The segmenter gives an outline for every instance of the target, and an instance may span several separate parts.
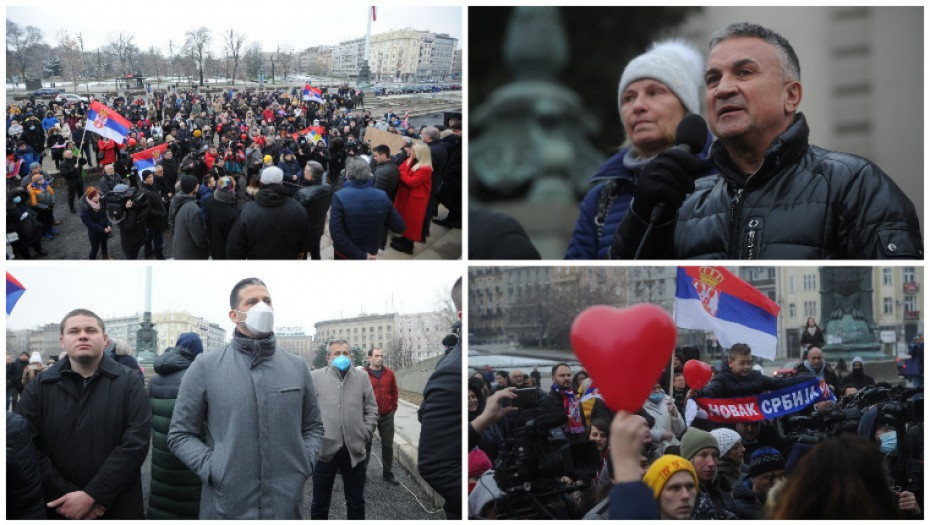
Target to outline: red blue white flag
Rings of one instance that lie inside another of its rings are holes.
[[[726,349],[737,343],[745,343],[751,347],[753,355],[769,359],[775,359],[777,340],[777,319],[780,307],[763,293],[723,268],[715,267],[678,267],[674,316],[677,327],[713,331],[718,341]]]
[[[168,148],[168,144],[165,143],[158,146],[151,148],[132,154],[133,163],[140,173],[145,169],[154,168],[162,158],[164,151]]]
[[[306,83],[303,92],[303,100],[320,103],[321,104],[323,103],[322,92],[320,89],[313,87]]]
[[[19,299],[25,291],[25,287],[14,277],[8,272],[6,274],[6,312],[8,316]]]
[[[93,132],[104,137],[109,138],[121,144],[124,142],[127,135],[132,124],[126,119],[110,108],[102,104],[95,100],[91,102],[85,127],[86,130]]]

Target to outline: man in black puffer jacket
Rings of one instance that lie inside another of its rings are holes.
[[[877,165],[852,154],[833,152],[808,144],[809,129],[805,117],[797,111],[802,97],[799,62],[789,42],[773,31],[748,23],[736,23],[719,30],[712,38],[705,76],[708,121],[717,140],[712,147],[709,160],[721,173],[695,182],[696,175],[708,169],[697,157],[678,147],[661,154],[643,168],[630,210],[618,227],[610,253],[611,258],[632,258],[642,243],[641,258],[668,259],[713,258],[742,259],[923,259],[923,247],[918,219],[913,203]],[[651,215],[656,215],[653,230],[644,242]]]
[[[168,349],[154,361],[154,370],[158,375],[151,380],[148,389],[152,411],[153,442],[151,472],[151,490],[146,518],[159,520],[176,519],[198,520],[199,514],[202,480],[170,452],[167,443],[167,436],[182,380],[187,370],[196,357],[204,351],[200,337],[195,333],[181,333],[177,340],[176,347]]]
[[[44,520],[47,516],[36,452],[32,442],[32,437],[24,417],[7,410],[6,429],[7,433],[6,490],[6,500],[7,504],[6,519],[11,520]]]
[[[279,168],[273,166],[264,169],[261,178],[262,187],[256,195],[254,201],[247,204],[234,225],[227,241],[227,258],[232,259],[303,259],[310,246],[309,219],[302,206],[290,196],[288,190],[282,186],[283,171]]]
[[[304,170],[304,182],[305,186],[298,191],[295,198],[304,208],[309,218],[310,239],[309,254],[312,260],[321,260],[320,241],[325,228],[326,217],[333,199],[333,187],[322,183],[323,167],[318,161],[308,161]]]

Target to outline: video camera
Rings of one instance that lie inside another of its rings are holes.
[[[594,441],[571,442],[560,428],[568,419],[564,414],[550,415],[540,415],[537,409],[516,412],[524,417],[517,418],[518,424],[496,461],[494,478],[498,486],[506,495],[496,501],[499,519],[563,518],[578,519],[581,515],[569,493],[589,487],[601,464]],[[564,477],[571,478],[571,483],[563,482]]]
[[[140,209],[144,206],[146,197],[138,188],[132,187],[126,189],[118,192],[112,191],[106,193],[101,197],[105,204],[107,217],[113,225],[121,222],[125,219],[127,210],[126,205],[127,201],[131,200],[134,206]]]

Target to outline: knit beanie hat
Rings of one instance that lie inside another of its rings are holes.
[[[647,52],[631,60],[624,70],[620,80],[618,92],[618,107],[622,106],[622,93],[635,81],[646,78],[657,80],[670,89],[682,103],[687,112],[697,114],[701,112],[701,94],[704,87],[703,83],[704,63],[700,53],[691,45],[679,40],[670,40],[652,44]]]
[[[863,365],[864,367],[864,362],[862,358],[858,356],[857,356],[853,358],[852,363],[853,364],[857,363],[857,362]]]
[[[283,172],[280,168],[273,166],[264,169],[261,173],[261,184],[264,185],[277,184],[281,184],[283,180]]]
[[[784,470],[786,465],[786,461],[780,452],[776,448],[765,446],[757,449],[752,453],[748,462],[749,466],[748,476],[751,477],[764,473],[779,470]]]
[[[700,450],[706,448],[714,448],[719,451],[720,447],[715,437],[710,433],[690,426],[681,439],[680,450],[682,457],[689,460]]]
[[[726,455],[733,445],[734,445],[741,440],[740,435],[734,430],[726,428],[717,428],[710,432],[716,439],[719,445],[720,456]]]
[[[675,455],[667,454],[658,458],[649,468],[643,478],[643,482],[653,490],[656,499],[658,500],[660,494],[670,477],[676,473],[682,471],[690,472],[696,487],[699,483],[696,473],[691,462],[685,458]]]
[[[197,186],[198,182],[196,177],[192,175],[182,175],[180,178],[180,185],[182,193],[187,194],[191,194]]]
[[[491,462],[485,452],[476,447],[468,455],[468,478],[478,478],[485,472],[493,467]]]
[[[30,364],[34,363],[38,363],[41,364],[42,362],[41,356],[38,351],[34,351],[31,355],[29,361]]]

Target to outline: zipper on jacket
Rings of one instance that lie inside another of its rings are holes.
[[[727,245],[727,251],[730,252],[732,247],[738,246],[738,240],[740,237],[739,225],[737,220],[741,206],[741,199],[744,189],[743,187],[740,187],[731,201],[729,212],[729,238],[733,240],[732,242],[728,240]],[[728,258],[739,258],[738,254],[728,253]]]
[[[751,260],[756,259],[758,254],[758,250],[761,245],[762,221],[760,217],[752,217],[747,224],[747,230],[745,250],[746,259]]]

